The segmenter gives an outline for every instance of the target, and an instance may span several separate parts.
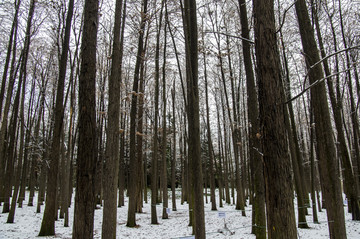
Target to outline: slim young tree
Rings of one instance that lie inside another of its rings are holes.
[[[158,169],[157,165],[158,161],[158,125],[159,103],[159,77],[160,73],[159,66],[160,44],[161,25],[162,21],[163,10],[164,4],[164,0],[162,0],[158,26],[156,39],[155,62],[155,93],[155,100],[154,104],[155,104],[154,124],[153,149],[152,151],[151,170],[151,224],[158,224],[157,217],[156,207],[157,199],[157,173]]]
[[[168,206],[167,173],[167,138],[166,126],[167,128],[166,119],[167,106],[166,91],[166,64],[167,30],[167,24],[164,24],[164,46],[163,55],[162,78],[162,98],[163,104],[162,127],[162,154],[161,161],[162,159],[161,176],[162,185],[163,199],[163,206],[162,219],[168,219],[168,215],[167,210]],[[165,15],[167,15],[167,9],[165,6]],[[166,7],[167,2],[168,1],[164,0],[164,3]]]

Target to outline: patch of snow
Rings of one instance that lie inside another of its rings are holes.
[[[132,228],[126,227],[127,213],[127,197],[125,200],[125,206],[117,209],[117,238],[134,238],[139,239],[162,238],[191,238],[192,228],[188,226],[189,221],[188,206],[185,202],[182,206],[178,197],[177,202],[177,211],[170,210],[169,219],[161,220],[162,210],[162,205],[157,205],[157,213],[159,225],[151,225],[150,203],[144,203],[143,212],[136,215],[137,228]],[[246,217],[242,216],[240,211],[236,211],[234,205],[228,205],[224,203],[224,207],[220,208],[217,202],[218,211],[211,211],[211,203],[205,205],[205,214],[207,238],[220,238],[255,239],[255,237],[251,232],[251,205],[246,206]],[[27,201],[24,201],[23,208],[16,208],[15,221],[13,224],[6,224],[8,214],[0,213],[0,239],[30,239],[37,238],[40,229],[44,207],[43,205],[40,213],[36,213],[36,206],[31,207],[27,206]],[[311,229],[298,229],[298,238],[303,238],[307,239],[314,238],[329,238],[328,226],[326,214],[326,210],[317,213],[320,224],[312,224],[312,209],[308,208],[309,214],[306,219]],[[74,209],[73,204],[69,211],[69,223],[70,227],[64,228],[64,219],[60,219],[56,221],[55,228],[56,235],[48,238],[57,238],[70,239],[72,235],[73,213]],[[351,215],[347,211],[347,207],[344,207],[346,220],[347,239],[356,239],[360,238],[360,221],[351,221]],[[102,209],[95,210],[94,229],[94,238],[101,238]],[[33,197],[35,206],[37,197]],[[171,209],[171,200],[168,201]],[[219,212],[225,213],[219,215]]]

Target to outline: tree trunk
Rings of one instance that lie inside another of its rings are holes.
[[[1,111],[0,120],[2,120],[1,124],[0,133],[0,204],[4,201],[5,197],[5,186],[6,182],[5,178],[6,166],[6,153],[7,141],[8,119],[10,107],[12,100],[13,90],[17,72],[18,66],[16,67],[17,69],[15,70],[15,65],[17,49],[17,36],[18,24],[16,19],[14,38],[12,46],[12,58],[10,72],[9,81],[7,89],[6,99],[4,109],[4,111],[0,110]],[[20,63],[22,60],[23,56],[21,53],[19,61]],[[3,79],[4,85],[5,83],[5,79]]]
[[[214,169],[213,162],[214,160],[212,152],[212,142],[210,124],[209,108],[208,95],[209,95],[208,90],[207,66],[206,61],[206,54],[205,49],[203,49],[204,71],[205,87],[205,91],[206,111],[206,117],[207,137],[207,142],[209,157],[209,164],[210,184],[210,188],[211,206],[211,210],[217,210],[216,204],[215,193],[215,182]],[[204,34],[202,34],[202,39],[204,45]],[[206,187],[207,189],[207,184]]]
[[[196,238],[206,239],[205,229],[204,206],[203,191],[202,193],[203,184],[202,169],[200,149],[200,133],[199,110],[198,74],[198,39],[196,11],[196,0],[185,0],[184,5],[185,34],[186,54],[186,65],[188,74],[187,77],[187,86],[188,106],[187,110],[188,116],[189,144],[189,156],[192,166],[192,180],[194,188],[192,188],[193,194],[194,221],[193,226]]]
[[[352,83],[352,77],[350,69],[352,64],[351,63],[349,50],[346,50],[345,54],[346,58],[346,66],[348,70],[346,71],[347,75],[347,80],[346,80],[348,88],[350,104],[350,113],[352,125],[353,133],[353,147],[355,151],[354,155],[354,159],[356,163],[358,166],[357,168],[358,170],[357,174],[360,175],[360,140],[359,122],[359,118],[357,113],[358,111],[358,104],[359,103],[355,104],[355,98],[353,94]],[[339,12],[341,32],[342,37],[344,46],[346,49],[348,46],[348,44],[346,40],[345,31],[343,21],[342,9],[342,5],[340,0],[338,0],[339,8]],[[359,177],[358,175],[359,179],[358,183],[360,183],[360,176]],[[358,82],[358,79],[356,79],[356,82]],[[358,95],[359,97],[359,91],[358,93],[357,91]],[[357,74],[355,74],[356,78]],[[358,210],[357,214],[359,214]]]
[[[171,171],[171,180],[172,200],[172,209],[173,211],[177,211],[176,202],[176,193],[175,189],[176,179],[176,161],[177,157],[176,148],[176,126],[175,121],[176,123],[175,104],[176,95],[175,92],[175,79],[173,82],[173,88],[171,93],[172,95],[172,109],[173,117],[172,121],[173,139],[173,148],[172,152]]]
[[[63,104],[64,92],[64,88],[66,73],[69,46],[71,25],[74,5],[74,0],[69,0],[68,11],[66,21],[64,41],[63,40],[62,50],[59,68],[59,75],[57,89],[55,109],[55,116],[54,131],[51,145],[50,158],[50,163],[46,195],[45,209],[42,222],[40,231],[38,236],[46,236],[55,235],[55,214],[57,209],[55,201],[56,201],[58,185],[57,182],[59,164],[60,150],[60,143],[63,126],[64,108]]]
[[[129,202],[127,224],[128,227],[136,227],[136,219],[135,215],[136,209],[136,196],[138,185],[138,168],[139,166],[136,157],[136,126],[137,116],[136,118],[137,110],[137,100],[138,90],[139,76],[141,63],[143,56],[144,35],[145,27],[147,19],[147,0],[144,0],[142,4],[143,6],[141,14],[141,18],[139,35],[138,42],[138,48],[135,69],[131,101],[130,120],[130,157],[129,180],[128,190],[129,194]]]
[[[167,211],[168,205],[168,190],[167,169],[167,131],[166,116],[167,108],[166,110],[167,105],[166,92],[166,55],[167,33],[167,24],[164,24],[164,43],[163,41],[164,46],[163,55],[162,78],[162,99],[163,103],[162,132],[162,164],[161,171],[162,169],[161,176],[163,196],[163,206],[162,219],[168,219],[168,215]],[[165,8],[165,15],[167,15],[167,8],[166,6],[167,2],[168,1],[164,0]]]
[[[333,137],[332,127],[326,94],[325,83],[323,81],[311,89],[311,102],[314,112],[315,128],[320,165],[320,172],[324,189],[323,191],[326,202],[328,221],[335,221],[329,224],[330,238],[333,239],[341,238],[346,239],[346,232],[342,197],[341,192],[341,187],[339,179],[338,164],[336,161],[336,152]],[[298,0],[295,5],[296,9],[303,48],[305,55],[306,63],[309,74],[310,85],[311,84],[323,78],[322,66],[318,64],[314,66],[313,65],[320,60],[312,26],[309,17],[305,1],[303,0]]]
[[[323,64],[325,73],[328,78],[326,82],[330,98],[332,108],[334,116],[335,124],[337,132],[337,140],[339,143],[340,156],[341,164],[344,168],[344,179],[345,192],[349,200],[349,204],[351,208],[352,216],[352,220],[360,220],[360,214],[358,192],[358,181],[357,181],[353,171],[351,160],[347,147],[342,123],[342,114],[341,116],[342,105],[339,101],[338,103],[335,94],[329,66],[327,59],[324,59]],[[312,1],[312,9],[315,22],[316,30],[322,59],[326,57],[325,50],[323,45],[323,41],[321,33],[317,11],[315,4]]]
[[[106,183],[104,186],[104,204],[103,215],[102,234],[102,238],[116,239],[117,213],[117,197],[119,162],[119,133],[120,97],[121,71],[120,63],[121,52],[120,37],[122,13],[122,0],[117,0],[115,10],[115,20],[113,34],[114,34],[113,41],[113,47],[111,71],[109,82],[109,92],[108,115],[108,121],[104,172],[104,179]]]
[[[99,4],[98,0],[85,0],[84,13],[84,20],[82,41],[81,48],[81,66],[79,80],[79,133],[78,146],[76,183],[77,187],[75,198],[75,204],[73,232],[72,239],[86,238],[92,238],[93,234],[95,199],[95,180],[97,156],[96,127],[95,96],[96,84],[95,86],[96,72],[96,59],[97,37],[98,16]]]
[[[158,224],[156,208],[157,200],[157,184],[158,174],[157,176],[158,168],[157,164],[158,162],[158,123],[159,101],[159,66],[160,44],[160,38],[162,19],[164,0],[162,0],[159,20],[157,34],[156,42],[155,59],[155,97],[155,101],[154,128],[153,145],[151,165],[151,220],[151,224]]]
[[[19,142],[20,140],[20,145],[18,153],[16,153],[16,149],[15,147],[14,152],[10,152],[16,159],[16,154],[18,158],[17,166],[18,164],[16,175],[15,173],[14,191],[12,195],[11,206],[8,216],[7,221],[7,223],[13,223],[14,221],[15,211],[16,207],[16,203],[18,196],[20,184],[21,174],[23,165],[22,163],[24,155],[24,140],[25,134],[24,109],[25,93],[26,91],[25,80],[23,85],[21,94],[20,117],[20,137]],[[15,166],[15,162],[14,160],[14,164]]]
[[[260,135],[262,142],[262,148],[264,168],[266,195],[267,225],[269,238],[288,238],[296,239],[297,235],[293,201],[293,194],[291,174],[291,167],[288,149],[284,117],[286,109],[285,105],[281,103],[285,100],[280,70],[280,56],[277,47],[274,11],[274,5],[273,1],[269,0],[264,1],[254,0],[253,4],[255,23],[255,48],[257,64],[257,71],[259,92],[258,97],[259,103]]]
[[[310,152],[311,170],[311,199],[312,203],[313,221],[315,223],[319,223],[318,220],[317,212],[316,207],[316,201],[315,196],[316,198],[315,191],[315,166],[314,141],[314,129],[312,126],[310,129]],[[313,117],[311,112],[311,120],[310,124],[311,126],[313,122],[312,121]],[[319,204],[319,209],[321,209]]]
[[[257,95],[254,74],[252,65],[250,44],[248,40],[250,38],[246,4],[245,0],[239,0],[240,12],[240,17],[242,33],[243,38],[242,43],[243,56],[246,76],[247,97],[249,126],[248,129],[250,161],[250,166],[253,177],[253,187],[255,195],[254,196],[253,210],[255,210],[255,223],[257,226],[255,232],[257,239],[262,239],[266,238],[266,227],[265,204],[265,189],[263,171],[262,157],[258,151],[260,150],[261,146],[260,138],[258,137],[260,132],[259,119],[259,111],[257,101]]]

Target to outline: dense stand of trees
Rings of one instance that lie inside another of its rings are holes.
[[[170,218],[167,209],[176,210],[176,196],[181,193],[181,203],[189,204],[189,222],[197,239],[206,237],[204,207],[210,193],[211,210],[230,204],[244,216],[247,204],[252,204],[252,232],[259,238],[296,238],[296,227],[309,228],[305,215],[312,208],[313,222],[318,223],[317,210],[327,209],[330,238],[346,238],[343,201],[346,197],[353,220],[360,220],[360,148],[359,107],[360,87],[358,66],[360,49],[359,4],[355,1],[312,1],[299,0],[293,3],[281,0],[197,1],[193,0],[129,1],[67,0],[53,1],[25,0],[4,0],[0,5],[1,14],[0,39],[1,80],[0,97],[0,200],[3,213],[8,213],[8,223],[16,223],[16,207],[34,206],[34,196],[38,197],[36,213],[44,212],[39,236],[55,235],[55,220],[65,217],[64,226],[69,226],[69,207],[75,206],[73,238],[93,238],[94,208],[103,207],[102,238],[116,238],[117,207],[128,206],[127,227],[136,227],[136,213],[141,212],[144,203],[151,203],[151,224],[159,224],[156,209],[162,203],[162,219]],[[294,195],[298,201],[296,213],[294,207]],[[130,203],[124,204],[127,195]]]

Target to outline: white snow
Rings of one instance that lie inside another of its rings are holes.
[[[157,212],[159,225],[151,225],[150,203],[144,204],[143,213],[136,215],[138,228],[130,228],[126,227],[127,213],[127,197],[125,200],[125,207],[118,208],[117,233],[117,238],[134,238],[139,239],[162,238],[181,238],[186,237],[191,238],[192,229],[188,225],[188,204],[180,205],[180,198],[177,199],[177,207],[178,211],[171,211],[169,218],[165,220],[161,219],[162,211],[162,205],[157,205]],[[207,238],[224,238],[253,239],[256,237],[251,234],[251,205],[246,206],[246,217],[242,216],[240,211],[236,211],[234,205],[226,205],[224,202],[224,207],[220,208],[217,202],[218,211],[211,211],[211,203],[205,205],[205,213]],[[39,232],[44,208],[44,206],[41,207],[42,213],[36,213],[36,206],[32,207],[26,205],[27,201],[24,201],[24,207],[16,209],[15,220],[14,224],[6,224],[8,214],[0,213],[0,239],[19,239],[36,238]],[[328,225],[325,209],[317,215],[321,224],[312,224],[312,210],[308,209],[310,215],[306,217],[311,229],[298,229],[298,238],[303,238],[307,239],[316,238],[329,238]],[[347,213],[347,207],[344,207],[346,219],[347,239],[360,239],[360,221],[351,221],[351,214]],[[72,230],[73,210],[73,206],[69,209],[70,217],[70,227],[64,228],[64,219],[59,219],[56,223],[56,236],[45,238],[71,238]],[[102,209],[95,210],[94,234],[94,238],[101,238]],[[169,197],[169,205],[171,208],[171,197]],[[224,221],[228,230],[224,229]],[[33,201],[36,205],[36,196]],[[218,212],[225,212],[220,214]]]

